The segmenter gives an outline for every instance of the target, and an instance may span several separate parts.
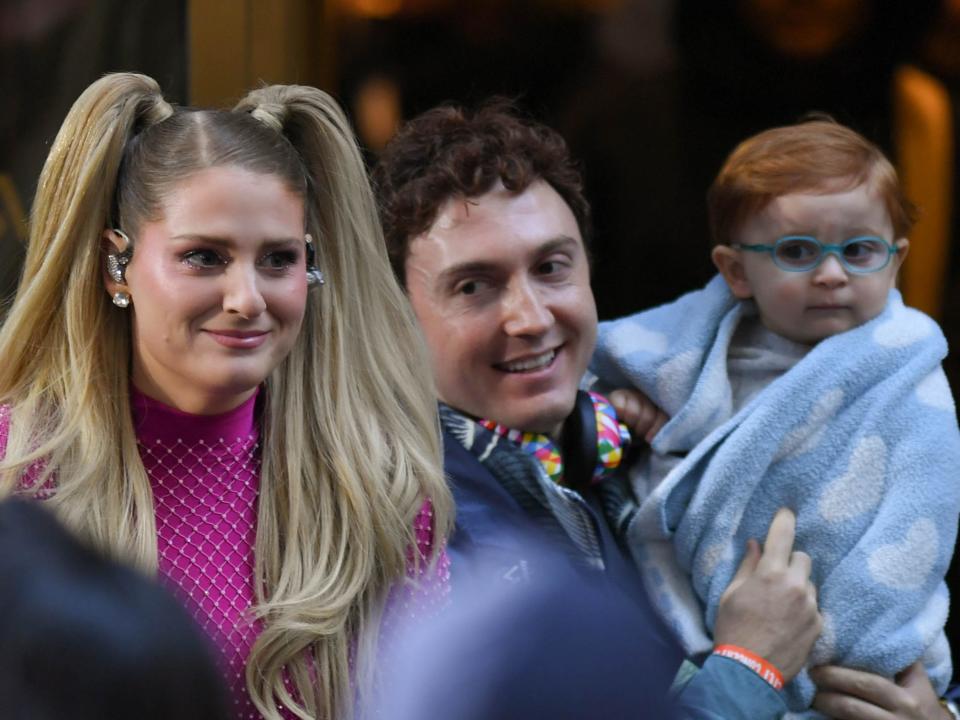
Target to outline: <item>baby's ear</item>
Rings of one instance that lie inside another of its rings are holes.
[[[718,245],[713,248],[711,255],[712,260],[717,269],[724,278],[734,296],[740,299],[748,299],[752,297],[753,293],[743,267],[741,252],[727,245]]]
[[[894,246],[897,252],[894,260],[898,269],[908,254],[910,244],[908,238],[900,238],[893,243]]]

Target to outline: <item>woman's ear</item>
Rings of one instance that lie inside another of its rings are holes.
[[[724,278],[734,296],[740,299],[748,299],[754,296],[745,272],[740,251],[726,245],[718,245],[713,248],[711,255],[712,260],[717,269]]]
[[[125,271],[132,255],[132,247],[126,235],[120,231],[111,229],[106,229],[101,236],[101,273],[107,293],[114,298],[121,292],[129,294],[129,289],[126,282]]]

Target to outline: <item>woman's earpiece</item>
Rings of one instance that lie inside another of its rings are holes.
[[[316,266],[316,251],[310,234],[305,234],[306,248],[306,267],[307,283],[310,288],[321,286],[325,284],[325,280],[323,272]]]

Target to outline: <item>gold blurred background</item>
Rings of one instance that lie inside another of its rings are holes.
[[[471,104],[494,93],[512,96],[530,114],[560,130],[581,160],[595,217],[594,282],[601,317],[611,317],[660,303],[703,284],[710,276],[704,192],[726,154],[743,138],[766,127],[793,122],[809,111],[825,111],[871,138],[890,153],[921,213],[901,279],[906,299],[939,319],[954,350],[946,365],[954,389],[960,389],[960,250],[958,246],[956,109],[960,100],[960,0],[362,0],[1,0],[0,5],[0,295],[12,297],[26,241],[30,199],[46,152],[71,103],[88,84],[107,71],[136,70],[155,77],[174,103],[227,107],[259,82],[313,84],[337,96],[352,117],[371,163],[400,122],[444,100]]]

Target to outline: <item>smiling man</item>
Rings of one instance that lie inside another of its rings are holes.
[[[457,528],[449,549],[460,558],[456,574],[515,579],[536,570],[527,548],[530,535],[545,537],[578,565],[601,570],[624,561],[600,513],[600,496],[590,488],[617,466],[624,439],[610,406],[578,390],[595,343],[597,318],[590,282],[585,236],[589,227],[589,208],[561,137],[544,127],[524,123],[501,106],[490,106],[470,119],[454,108],[438,108],[411,122],[389,146],[375,174],[390,257],[424,331],[439,392],[448,471],[458,504]],[[584,443],[580,427],[564,430],[572,414],[592,433]],[[607,433],[598,438],[597,412]]]
[[[671,676],[682,657],[651,610],[636,572],[615,536],[624,489],[616,470],[630,437],[604,398],[578,389],[596,340],[596,311],[589,278],[589,208],[582,194],[581,181],[562,139],[549,128],[523,120],[503,104],[490,104],[471,114],[449,107],[436,108],[408,123],[386,149],[374,173],[389,254],[422,327],[429,349],[440,398],[446,469],[457,503],[456,531],[448,543],[456,602],[467,600],[457,587],[543,583],[562,564],[575,580],[631,599],[649,630],[637,648]],[[800,669],[821,626],[809,573],[809,557],[792,551],[793,518],[782,512],[773,523],[762,555],[753,544],[716,620],[716,643],[739,646],[778,668],[786,681]],[[731,656],[711,655],[680,695],[684,718],[775,718],[785,709],[776,686]]]
[[[469,200],[450,198],[440,206],[433,225],[411,242],[405,264],[408,293],[430,347],[434,349],[435,375],[441,397],[448,404],[484,418],[495,418],[505,426],[556,436],[573,407],[579,381],[587,365],[596,339],[597,318],[589,283],[589,266],[577,221],[564,199],[545,180],[537,179],[519,194],[507,190],[499,180],[485,193]]]

